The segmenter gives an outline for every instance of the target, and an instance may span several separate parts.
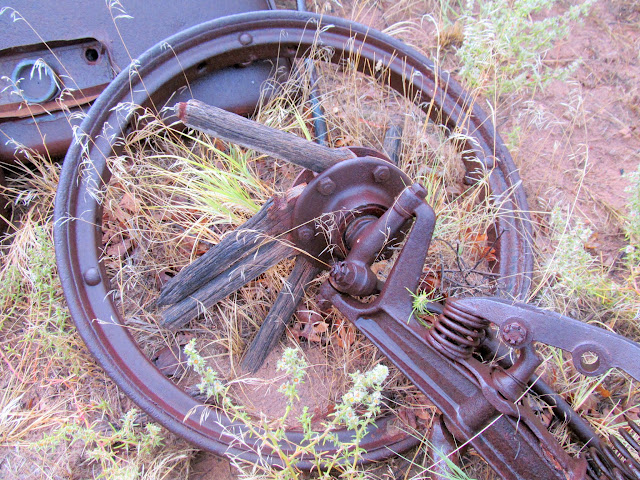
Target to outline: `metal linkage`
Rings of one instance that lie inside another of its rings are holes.
[[[504,479],[546,478],[551,479],[582,478],[587,467],[585,458],[573,458],[563,450],[541,424],[529,407],[518,402],[528,379],[540,362],[533,349],[523,350],[518,361],[508,370],[484,365],[471,356],[489,322],[457,305],[457,300],[447,301],[444,313],[441,317],[438,337],[419,325],[412,316],[412,297],[424,265],[435,220],[434,212],[424,201],[424,190],[417,184],[403,190],[389,210],[358,237],[358,241],[342,263],[342,268],[332,270],[330,279],[321,286],[320,300],[331,303],[386,355],[427,397],[442,412],[444,425],[458,442],[471,445]],[[388,236],[393,236],[411,216],[414,222],[393,268],[373,302],[363,303],[349,293],[354,286],[364,295],[372,293],[371,288],[360,289],[361,285],[372,285],[367,273]],[[357,273],[346,286],[336,278],[345,267],[350,265]]]

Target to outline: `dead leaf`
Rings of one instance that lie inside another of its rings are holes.
[[[430,273],[424,275],[421,280],[418,289],[418,291],[422,292],[431,293],[435,291],[440,288],[441,282],[439,275]]]
[[[194,252],[196,256],[200,256],[207,252],[209,248],[205,243],[201,242],[198,238],[190,236],[185,236],[182,240],[180,246],[191,254],[191,252]]]
[[[347,135],[347,136],[337,139],[335,143],[335,147],[337,148],[354,144],[354,140],[351,136]]]
[[[465,240],[468,248],[474,261],[478,261],[485,258],[489,262],[497,260],[495,255],[496,250],[487,244],[488,237],[486,233],[479,234],[468,231],[465,236]]]
[[[325,322],[322,316],[318,313],[312,310],[304,310],[300,309],[295,313],[298,320],[294,326],[290,330],[293,335],[298,339],[303,338],[310,342],[322,343],[325,338],[323,335],[329,328],[329,324]]]
[[[166,376],[172,376],[183,373],[186,368],[187,362],[187,356],[180,345],[172,345],[164,348],[159,352],[154,362],[157,368]]]
[[[597,393],[599,393],[602,397],[606,398],[610,398],[611,396],[611,392],[607,389],[601,385],[597,385],[595,389]]]
[[[397,414],[400,420],[406,425],[413,429],[417,427],[416,415],[413,408],[402,407],[397,410]]]
[[[120,208],[130,213],[134,213],[138,211],[138,207],[135,200],[129,193],[125,192],[121,199],[119,203]]]
[[[593,232],[591,235],[584,244],[584,248],[588,250],[596,250],[600,245],[598,232]]]
[[[328,417],[335,412],[335,403],[329,403],[327,407],[324,409],[317,407],[314,408],[314,414],[312,418],[312,423],[325,421],[327,417]]]
[[[132,245],[132,240],[127,238],[122,240],[121,242],[114,243],[106,249],[107,256],[123,258],[130,249]]]
[[[338,345],[344,349],[351,347],[355,341],[356,335],[355,329],[351,323],[344,320],[345,319],[340,319],[339,323],[334,326],[336,326],[332,340],[335,340]]]

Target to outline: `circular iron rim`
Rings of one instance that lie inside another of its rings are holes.
[[[426,58],[400,42],[368,27],[342,19],[290,11],[265,11],[220,18],[188,29],[151,48],[116,78],[94,103],[65,159],[57,194],[54,216],[55,247],[59,274],[72,317],[81,336],[94,356],[116,384],[155,420],[199,447],[223,455],[230,455],[258,463],[283,465],[277,453],[263,451],[258,441],[241,446],[235,440],[244,428],[214,409],[203,422],[188,413],[199,408],[197,402],[162,375],[140,350],[129,334],[111,299],[105,271],[99,260],[101,255],[101,191],[109,177],[106,161],[116,137],[126,129],[131,113],[117,106],[129,102],[135,105],[148,105],[174,89],[185,72],[206,60],[217,68],[277,56],[301,57],[315,43],[333,50],[332,62],[339,63],[342,54],[358,51],[359,69],[363,71],[380,61],[388,67],[390,85],[401,94],[409,92],[425,110],[446,120],[447,126],[454,127],[457,119],[464,122],[471,139],[463,148],[473,154],[464,160],[469,175],[477,168],[492,168],[488,184],[493,195],[505,195],[502,208],[511,213],[500,218],[499,258],[500,290],[516,298],[524,297],[529,287],[532,256],[529,240],[531,229],[526,200],[512,159],[488,118],[455,81]],[[420,440],[393,427],[388,416],[378,421],[360,445],[366,450],[365,461],[380,460],[417,444]],[[302,438],[301,432],[289,431],[281,448],[289,453]],[[85,280],[85,273],[98,267],[100,282]],[[312,467],[311,459],[301,457],[298,467],[308,469]],[[339,431],[339,439],[351,439],[349,430]],[[247,34],[251,35],[251,43],[246,44]]]

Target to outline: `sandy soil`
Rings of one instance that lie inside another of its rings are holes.
[[[500,99],[495,121],[499,131],[512,147],[511,151],[520,170],[534,218],[540,226],[538,233],[540,249],[544,255],[544,213],[556,205],[574,205],[574,211],[595,231],[591,253],[610,266],[620,260],[620,249],[624,244],[620,214],[624,212],[628,196],[625,189],[629,182],[624,174],[638,169],[640,159],[640,1],[598,0],[592,12],[582,23],[573,26],[570,36],[554,48],[544,61],[562,68],[581,58],[581,64],[570,78],[564,81],[553,81],[544,91]],[[229,462],[206,452],[198,452],[191,463],[189,480],[224,480],[238,477]],[[8,478],[16,472],[22,475],[14,478],[41,478],[42,472],[36,465],[37,459],[22,458],[3,448],[0,454],[0,478]],[[373,8],[360,13],[358,20],[380,30],[402,19],[403,12],[394,11],[392,0],[380,0]],[[269,398],[279,385],[265,383],[251,387],[249,394],[257,411],[270,404]],[[426,21],[422,34],[405,40],[429,50],[435,43],[435,29]],[[268,359],[261,376],[266,379],[275,374],[276,351]],[[75,468],[76,476],[69,474],[69,478],[83,478],[92,474],[79,465],[69,465],[70,472]],[[69,462],[81,464],[84,460],[79,451],[69,456]],[[327,408],[327,399],[317,399],[315,406],[319,412]],[[415,13],[428,13],[421,2],[416,2]],[[295,1],[279,2],[279,5],[295,8]],[[314,372],[319,382],[322,378],[322,365]],[[280,405],[271,405],[274,416],[279,413]]]

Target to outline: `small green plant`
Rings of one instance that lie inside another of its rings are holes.
[[[294,400],[299,399],[298,388],[304,381],[305,371],[308,366],[305,360],[299,356],[299,353],[297,349],[289,348],[284,353],[282,357],[277,364],[277,369],[286,373],[288,379],[278,390],[286,396],[288,404],[292,404]]]
[[[588,291],[593,285],[594,279],[592,274],[584,275],[597,265],[597,260],[586,251],[585,246],[593,235],[593,231],[579,219],[575,219],[571,222],[567,213],[564,209],[557,207],[550,212],[550,222],[556,246],[554,253],[545,264],[546,272],[555,279],[551,288],[563,292],[566,296],[579,295]]]
[[[588,0],[578,5],[571,6],[563,15],[547,15],[538,20],[534,19],[539,12],[548,10],[556,6],[558,0],[495,0],[479,2],[468,0],[465,4],[461,18],[464,28],[464,41],[457,51],[457,56],[461,64],[459,74],[471,88],[487,89],[490,96],[506,94],[525,88],[542,87],[552,79],[562,78],[577,68],[578,62],[573,63],[563,69],[556,69],[545,63],[545,56],[555,43],[567,37],[570,29],[570,23],[586,15],[595,1]]]
[[[428,327],[431,327],[428,323],[424,321],[422,317],[430,316],[434,316],[433,312],[430,308],[434,302],[444,301],[444,297],[440,295],[434,294],[437,292],[419,291],[415,293],[409,292],[412,298],[412,315],[416,317],[423,324]]]
[[[223,410],[234,419],[242,422],[251,437],[258,438],[271,450],[278,453],[286,466],[284,471],[271,470],[264,466],[264,475],[275,478],[297,478],[298,472],[296,465],[301,456],[311,457],[321,477],[329,475],[332,470],[341,471],[346,478],[355,478],[362,474],[356,469],[365,452],[358,446],[381,411],[382,388],[389,372],[386,366],[379,364],[366,373],[357,372],[350,374],[353,385],[342,397],[342,401],[336,405],[334,413],[321,425],[312,425],[312,416],[306,406],[295,420],[302,428],[304,436],[304,443],[298,446],[293,454],[286,454],[279,443],[285,438],[285,426],[295,403],[299,398],[298,387],[304,383],[305,374],[308,364],[295,347],[286,349],[277,364],[277,369],[286,375],[286,379],[278,390],[286,397],[287,408],[281,419],[267,424],[259,419],[250,417],[242,406],[237,405],[231,398],[229,385],[223,385],[216,374],[197,350],[195,340],[191,340],[185,348],[188,363],[200,377],[199,390],[209,396],[214,397]],[[341,425],[346,425],[353,433],[352,441],[343,443],[334,456],[326,456],[323,447],[327,442],[338,443],[334,430]],[[239,461],[238,468],[243,468]]]
[[[343,395],[341,404],[339,404],[336,410],[336,418],[341,422],[358,433],[357,438],[361,434],[380,411],[381,391],[382,384],[388,375],[388,368],[380,363],[370,371],[364,374],[357,372],[350,375],[353,382],[353,387]],[[356,409],[360,406],[364,406],[364,412],[359,414]]]
[[[196,349],[196,342],[194,338],[184,347],[184,351],[187,356],[187,362],[188,366],[192,367],[196,373],[200,376],[201,381],[197,386],[201,393],[206,394],[207,397],[217,397],[225,393],[226,389],[222,382],[218,379],[218,375],[211,367],[207,366],[204,358],[200,355]]]
[[[110,424],[106,431],[95,425],[88,426],[76,423],[67,423],[35,443],[37,448],[47,451],[51,450],[63,443],[71,445],[77,442],[84,444],[89,461],[94,461],[100,465],[101,471],[97,478],[138,479],[141,473],[141,463],[152,455],[155,448],[162,445],[161,427],[151,422],[141,429],[136,422],[138,412],[135,408],[125,413],[120,422],[122,426],[116,427]]]
[[[640,267],[640,167],[626,176],[630,180],[630,184],[626,190],[629,195],[628,208],[629,212],[625,220],[624,227],[627,240],[629,244],[625,249],[625,259],[628,267],[637,274]]]
[[[428,292],[422,291],[414,294],[410,292],[412,297],[413,302],[412,307],[412,313],[419,315],[425,315],[429,313],[428,306],[433,300]]]
[[[467,475],[465,471],[460,468],[455,462],[438,450],[434,450],[433,454],[434,458],[433,457],[434,463],[427,470],[427,471],[437,475],[438,477],[447,479],[448,480],[475,480],[475,479]],[[448,473],[442,472],[442,468],[437,468],[438,464],[442,462],[449,471]]]
[[[625,317],[628,312],[630,291],[617,283],[609,276],[608,269],[595,257],[586,250],[592,240],[593,232],[591,228],[578,218],[572,218],[569,211],[557,206],[550,212],[551,240],[554,245],[553,251],[544,262],[542,272],[544,276],[545,285],[542,290],[540,299],[544,306],[577,317],[590,315],[598,320],[612,314]]]

